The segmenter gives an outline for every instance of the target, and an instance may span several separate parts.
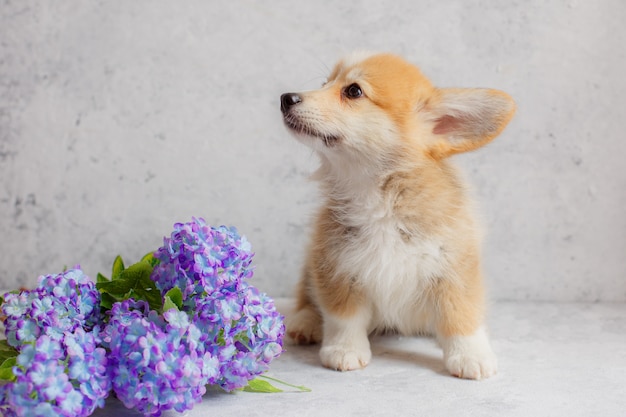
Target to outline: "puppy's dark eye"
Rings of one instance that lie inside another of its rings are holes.
[[[363,93],[360,87],[357,83],[353,83],[345,88],[344,91],[345,96],[351,99],[355,99],[360,97],[364,94]]]

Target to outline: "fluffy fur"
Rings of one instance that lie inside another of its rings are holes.
[[[483,327],[485,305],[480,256],[480,231],[474,219],[464,183],[446,156],[482,147],[497,136],[511,119],[515,106],[511,98],[503,92],[487,89],[436,89],[417,68],[394,54],[360,54],[347,57],[338,63],[321,89],[299,93],[286,93],[280,99],[285,123],[299,140],[319,153],[321,164],[314,176],[320,182],[325,201],[318,215],[298,290],[296,310],[287,320],[287,333],[298,343],[322,343],[320,354],[322,365],[333,369],[350,370],[366,366],[371,358],[368,335],[375,331],[393,330],[405,334],[434,334],[442,347],[446,368],[455,376],[473,379],[486,378],[496,373],[497,363]]]

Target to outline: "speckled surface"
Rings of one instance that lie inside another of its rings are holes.
[[[249,237],[256,252],[256,284],[274,297],[290,296],[299,274],[309,223],[318,200],[315,186],[306,179],[317,163],[313,155],[289,136],[281,124],[279,94],[319,86],[335,61],[343,54],[361,48],[400,53],[419,65],[438,86],[495,87],[509,92],[518,101],[518,114],[500,139],[476,153],[458,157],[474,187],[488,232],[485,244],[485,268],[494,300],[626,301],[626,218],[625,119],[626,5],[622,0],[579,1],[575,0],[504,2],[496,0],[319,1],[311,2],[237,0],[228,2],[135,0],[130,2],[5,0],[0,7],[0,287],[33,286],[39,274],[59,272],[64,266],[80,263],[90,276],[107,271],[117,253],[131,261],[156,248],[175,222],[202,215],[212,224],[233,224]]]
[[[204,397],[203,402],[184,415],[191,417],[218,416],[449,416],[581,416],[623,416],[626,409],[626,304],[495,303],[492,307],[490,324],[493,346],[499,357],[500,371],[496,377],[480,382],[461,380],[448,376],[444,369],[441,352],[432,340],[425,338],[409,338],[390,335],[375,337],[372,342],[374,357],[365,370],[341,373],[324,369],[319,364],[316,346],[287,346],[287,351],[273,363],[269,375],[297,385],[305,385],[313,390],[307,393],[254,394],[210,392]],[[117,400],[109,400],[106,408],[96,412],[93,417],[134,417],[139,415],[126,410]],[[163,413],[172,417],[181,414]]]

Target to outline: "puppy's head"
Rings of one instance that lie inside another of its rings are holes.
[[[497,90],[481,89],[441,89],[433,87],[429,80],[414,66],[397,56],[388,54],[361,54],[350,55],[338,63],[321,89],[297,93],[286,93],[281,96],[281,109],[286,126],[303,142],[319,152],[333,158],[344,156],[366,157],[370,159],[375,156],[382,157],[385,161],[401,159],[407,155],[422,155],[429,158],[440,159],[452,154],[475,149],[489,142],[500,133],[513,115],[515,107],[512,99],[506,94]]]

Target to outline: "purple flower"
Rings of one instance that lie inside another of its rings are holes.
[[[72,332],[66,331],[60,341],[45,334],[39,337],[36,342],[23,345],[17,358],[17,365],[13,369],[16,379],[2,386],[2,400],[0,400],[0,411],[11,410],[5,415],[14,416],[45,416],[50,415],[83,417],[92,414],[95,408],[104,406],[104,400],[108,395],[111,385],[107,372],[105,352],[98,345],[100,341],[97,335],[97,328],[92,332],[85,332],[81,327]],[[81,354],[77,355],[67,346],[74,346],[78,340],[81,345]]]
[[[163,295],[176,286],[183,294],[182,308],[200,334],[198,341],[219,365],[219,376],[215,382],[228,391],[245,386],[250,379],[267,370],[270,362],[282,353],[282,340],[284,333],[283,317],[277,312],[271,299],[246,282],[252,275],[251,261],[253,255],[250,244],[233,228],[208,226],[203,219],[193,219],[188,224],[176,223],[170,238],[164,238],[164,245],[153,254],[159,261],[151,277]],[[176,320],[186,320],[178,311]]]
[[[77,266],[60,274],[40,277],[38,287],[31,291],[24,291],[18,294],[6,293],[2,311],[6,315],[5,328],[8,343],[19,351],[13,371],[16,379],[2,386],[3,395],[0,401],[0,411],[10,416],[89,416],[96,407],[103,407],[111,385],[107,372],[105,350],[98,346],[100,342],[98,322],[100,310],[100,296],[94,285]]]
[[[253,254],[249,242],[238,234],[236,229],[223,226],[217,228],[208,226],[202,218],[195,218],[189,223],[178,223],[174,225],[174,230],[169,238],[164,238],[164,245],[155,252],[154,257],[160,261],[152,274],[152,278],[161,292],[165,293],[176,286],[183,292],[183,298],[189,301],[189,307],[193,307],[191,303],[193,296],[212,292],[227,286],[237,286],[242,280],[252,276],[250,265]]]
[[[38,338],[40,334],[48,334],[52,339],[60,340],[66,331],[72,332],[78,328],[90,329],[98,323],[100,311],[100,296],[94,283],[77,267],[56,275],[49,275],[40,277],[38,287],[31,291],[24,291],[18,294],[8,293],[4,296],[5,302],[2,306],[2,312],[7,317],[5,323],[5,330],[8,342],[12,346],[17,348]]]
[[[227,292],[217,292],[196,300],[196,308],[192,321],[201,330],[202,341],[213,356],[219,359],[220,377],[216,383],[229,392],[245,386],[248,381],[269,368],[269,363],[282,353],[282,339],[284,335],[283,317],[277,312],[271,300],[264,294],[259,292],[256,288],[244,283],[241,290],[235,293]]]
[[[149,310],[148,304],[142,301],[127,300],[113,305],[109,322],[104,332],[104,339],[110,350],[109,359],[109,368],[114,391],[119,399],[129,408],[135,408],[147,416],[158,416],[162,411],[170,409],[182,411],[192,408],[195,403],[200,402],[205,390],[205,385],[214,382],[217,372],[217,363],[205,349],[205,345],[197,342],[201,333],[189,319],[186,313],[172,309],[160,316]]]
[[[203,219],[193,218],[190,223],[175,223],[173,233],[153,255],[158,262],[151,276],[163,298],[174,286],[182,291],[169,299],[177,305],[161,313],[151,310],[146,301],[130,299],[113,304],[106,320],[100,316],[100,293],[79,267],[54,275],[41,276],[36,290],[6,295],[2,306],[8,343],[19,351],[13,372],[16,379],[0,386],[0,416],[88,416],[97,407],[104,407],[104,401],[111,389],[128,408],[133,408],[147,416],[157,416],[169,408],[182,413],[201,400],[208,384],[217,385],[228,391],[243,387],[255,376],[267,370],[270,362],[281,354],[284,331],[283,318],[276,310],[271,299],[248,283],[252,273],[251,262],[253,255],[249,242],[233,228],[208,226]]]

